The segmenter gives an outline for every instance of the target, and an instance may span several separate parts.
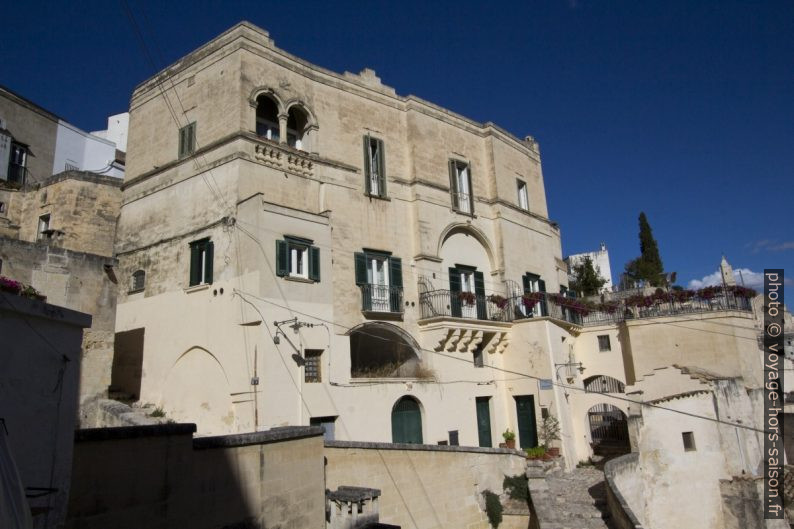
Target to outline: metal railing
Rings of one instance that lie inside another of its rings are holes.
[[[511,305],[511,299],[492,294],[487,295],[467,292],[453,292],[449,290],[433,290],[420,294],[421,319],[440,317],[454,317],[503,322],[508,322],[515,319],[515,307]]]
[[[369,284],[360,285],[362,296],[362,310],[373,312],[403,313],[403,288],[393,286]]]

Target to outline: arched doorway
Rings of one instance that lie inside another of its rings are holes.
[[[423,444],[422,431],[422,423],[420,406],[418,401],[414,397],[405,396],[398,400],[392,410],[391,418],[392,428],[392,443],[398,443]]]
[[[588,410],[588,418],[591,436],[591,445],[596,455],[617,455],[630,452],[630,445],[627,421],[626,415],[617,407],[609,404],[602,403],[594,406]]]

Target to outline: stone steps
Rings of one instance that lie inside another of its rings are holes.
[[[551,468],[538,462],[529,461],[527,473],[534,510],[537,517],[540,529],[613,529],[606,502],[606,492],[603,471],[590,467],[579,468],[567,474],[558,468]]]

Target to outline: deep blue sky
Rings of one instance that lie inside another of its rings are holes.
[[[794,280],[794,2],[769,0],[754,2],[714,1],[550,0],[507,3],[501,7],[484,2],[360,2],[216,2],[202,1],[129,3],[160,69],[245,18],[269,31],[278,47],[335,72],[372,68],[401,95],[413,94],[480,121],[493,121],[520,137],[532,134],[540,143],[550,216],[561,224],[564,254],[596,249],[601,240],[609,246],[615,281],[625,262],[639,254],[637,216],[642,209],[648,215],[667,271],[678,271],[682,285],[715,272],[723,252],[734,266],[758,272],[767,267],[784,267]],[[1,83],[86,130],[105,129],[106,116],[127,110],[132,87],[154,74],[120,2],[72,2],[67,4],[25,2],[25,15],[4,26]]]

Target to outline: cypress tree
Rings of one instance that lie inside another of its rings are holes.
[[[581,263],[573,266],[573,272],[574,280],[569,283],[570,290],[577,292],[581,295],[588,296],[596,295],[606,282],[606,280],[600,276],[600,270],[597,270],[589,256],[585,256]]]
[[[651,228],[644,212],[641,212],[639,216],[639,234],[641,254],[636,265],[636,279],[642,279],[654,286],[662,286],[665,282],[663,264],[659,252],[657,243],[653,236]]]

